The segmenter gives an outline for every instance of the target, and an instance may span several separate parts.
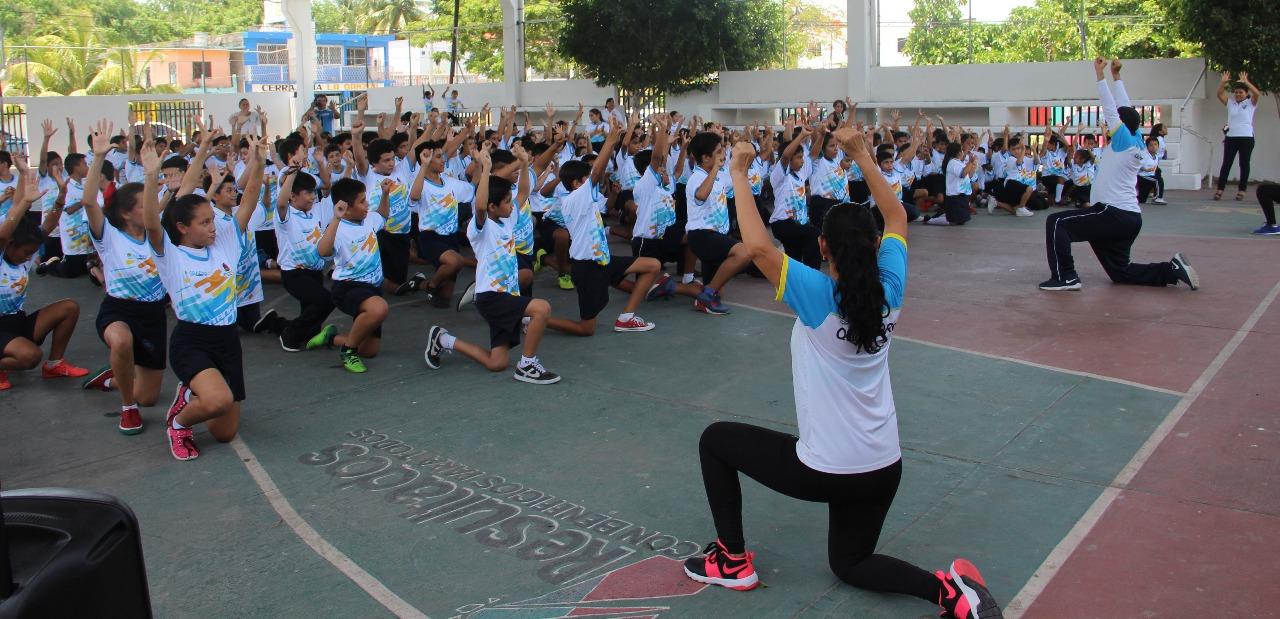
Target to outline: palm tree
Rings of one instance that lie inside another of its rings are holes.
[[[366,32],[377,34],[383,34],[399,32],[405,29],[410,22],[419,21],[425,18],[423,11],[419,8],[417,0],[364,0],[359,14],[363,17],[361,24]]]
[[[37,95],[85,95],[130,94],[149,92],[179,92],[169,84],[151,88],[143,87],[148,63],[154,58],[154,52],[138,51],[107,47],[108,43],[99,37],[88,16],[57,24],[52,33],[33,38],[33,45],[12,56],[7,72],[6,89],[11,93]]]

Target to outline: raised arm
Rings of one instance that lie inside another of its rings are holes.
[[[379,215],[385,219],[389,217],[390,207],[390,195],[394,189],[396,181],[390,177],[382,179],[380,186],[381,190],[381,195],[377,211]]]
[[[532,184],[529,173],[530,163],[530,155],[518,142],[512,145],[511,151],[516,157],[521,165],[518,178],[519,178],[515,199],[515,205],[516,211],[528,200]]]
[[[590,175],[591,182],[598,184],[602,182],[605,176],[608,163],[619,140],[622,133],[622,127],[618,125],[615,118],[611,124],[610,131],[606,136],[605,142],[599,155],[593,163]]]
[[[1114,127],[1120,125],[1120,120],[1115,99],[1113,97],[1111,90],[1106,81],[1104,71],[1107,63],[1103,58],[1099,57],[1094,60],[1094,66],[1097,83],[1097,88],[1104,117],[1109,126]]]
[[[421,151],[419,158],[419,164],[417,167],[417,172],[411,186],[409,194],[410,200],[415,202],[421,200],[422,194],[422,190],[428,165],[434,155],[434,149],[426,148]]]
[[[1120,74],[1123,63],[1117,58],[1112,60],[1111,65],[1111,72],[1113,81],[1112,88],[1114,92],[1114,98],[1117,106],[1122,107],[1126,107],[1131,106],[1131,102],[1121,79]]]
[[[6,216],[0,223],[0,250],[6,248],[11,240],[18,225],[22,220],[33,203],[42,197],[43,193],[38,190],[38,177],[28,170],[24,173],[19,173],[11,207]]]
[[[874,158],[868,150],[860,132],[848,130],[837,131],[836,138],[854,154],[854,160],[861,170],[885,223],[884,234],[897,234],[905,240],[907,236],[907,218],[906,213],[896,194],[889,186],[882,174],[877,173],[878,169]],[[742,216],[739,212],[740,226]]]
[[[752,260],[772,285],[776,287],[781,277],[785,254],[775,247],[756,206],[747,172],[755,156],[755,149],[749,142],[741,141],[734,148],[730,173],[738,206],[738,222],[743,244],[747,247]]]
[[[95,125],[91,125],[92,148],[94,155],[93,165],[89,166],[89,170],[83,186],[84,194],[81,201],[85,209],[90,231],[94,238],[101,239],[104,231],[104,217],[101,206],[98,202],[97,197],[101,180],[101,174],[105,155],[111,148],[110,137],[114,127],[107,119],[101,119]]]
[[[815,161],[823,157],[823,142],[828,130],[825,122],[819,122],[814,125],[809,152],[809,159]],[[798,145],[809,132],[811,128],[806,127],[799,137],[790,144],[787,150],[794,153],[794,149],[791,148],[792,144]],[[784,154],[783,162],[790,162],[790,154]]]
[[[477,176],[476,192],[473,201],[474,216],[473,221],[477,230],[482,229],[487,219],[487,212],[489,192],[488,188],[492,165],[491,158],[487,149],[482,148],[477,150],[475,158],[480,167]]]
[[[1229,71],[1223,71],[1217,90],[1217,97],[1222,104],[1227,104],[1228,100],[1227,91],[1233,74]]]
[[[355,161],[356,167],[356,171],[362,179],[367,175],[369,168],[369,163],[363,142],[362,136],[365,125],[363,117],[363,110],[360,110],[357,115],[352,127],[352,151]]]
[[[660,114],[653,121],[654,143],[651,152],[650,166],[656,174],[660,177],[665,168],[669,152],[669,143],[670,137],[668,132],[666,123],[670,122],[670,117],[662,118],[666,115]]]
[[[321,237],[317,243],[317,254],[322,257],[331,257],[334,253],[334,246],[336,239],[336,233],[347,210],[348,206],[346,202],[340,200],[334,204],[334,214]]]
[[[68,130],[68,142],[67,153],[70,154],[77,153],[78,151],[76,143],[76,135],[74,122],[70,117],[66,117],[66,122]]]
[[[49,172],[48,170],[47,163],[50,140],[57,131],[51,119],[46,119],[41,123],[43,134],[41,145],[39,152],[39,158],[37,164],[37,168],[41,176],[47,176]]]
[[[1260,90],[1248,80],[1248,73],[1242,71],[1239,75],[1241,84],[1245,86],[1249,93],[1250,98],[1254,106],[1258,105],[1261,94]]]
[[[248,180],[238,208],[235,215],[240,231],[248,231],[248,224],[258,204],[262,186],[267,152],[267,140],[248,135],[249,147],[249,160],[246,164],[248,169]]]
[[[144,171],[144,188],[143,192],[144,224],[149,242],[155,253],[162,254],[164,249],[164,238],[165,232],[161,223],[161,208],[159,200],[159,176],[162,163],[160,156],[152,147],[142,148],[141,158]]]
[[[286,168],[280,181],[279,191],[276,200],[276,210],[279,221],[284,222],[287,220],[289,206],[293,189],[294,181],[298,177],[300,170],[296,168]]]
[[[210,131],[203,130],[202,120],[197,117],[195,121],[201,128],[201,141],[199,149],[184,175],[176,196],[181,197],[193,192],[201,180],[205,165],[211,153],[210,143],[221,131],[217,129]]]

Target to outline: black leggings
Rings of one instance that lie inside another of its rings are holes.
[[[1276,202],[1280,201],[1280,184],[1272,183],[1263,183],[1257,187],[1256,193],[1258,200],[1263,211],[1268,225],[1277,225],[1276,215],[1274,206]]]
[[[783,245],[785,254],[789,257],[815,269],[819,269],[822,261],[818,240],[819,232],[812,224],[801,224],[793,219],[786,219],[770,223],[774,235]]]
[[[1240,172],[1238,189],[1241,193],[1247,190],[1251,155],[1255,142],[1254,137],[1224,137],[1224,145],[1223,160],[1218,179],[1217,186],[1218,191],[1226,189],[1228,175],[1238,152],[1240,159]]]
[[[1152,178],[1137,176],[1137,190],[1139,203],[1146,204],[1152,193],[1156,193],[1159,198],[1157,178]]]
[[[300,303],[300,314],[293,320],[288,322],[281,334],[282,340],[292,348],[302,348],[309,339],[319,333],[325,320],[334,309],[331,293],[325,288],[323,272],[309,269],[282,270],[282,284],[286,291]]]
[[[829,503],[828,559],[831,569],[845,583],[868,590],[906,594],[937,603],[940,596],[940,581],[927,571],[895,558],[874,553],[882,527],[900,481],[902,468],[901,461],[875,471],[856,474],[830,474],[811,469],[796,456],[796,436],[741,423],[715,422],[704,430],[699,445],[702,474],[718,537],[730,553],[737,554],[745,551],[741,511],[740,472],[775,491],[800,500]]]

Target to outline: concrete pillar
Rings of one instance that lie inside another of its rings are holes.
[[[315,28],[312,17],[310,0],[282,0],[282,10],[289,28],[292,32],[295,52],[291,69],[293,81],[296,85],[296,107],[299,111],[309,106],[313,97],[313,87],[315,75],[315,63],[316,49]]]
[[[501,0],[503,15],[504,84],[504,93],[509,104],[521,106],[521,87],[524,76],[523,48],[524,44],[524,0]]]
[[[847,44],[848,54],[847,73],[847,94],[854,102],[868,102],[871,98],[871,89],[870,68],[878,64],[878,24],[876,0],[847,0]]]

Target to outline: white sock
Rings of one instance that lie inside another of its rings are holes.
[[[172,428],[176,430],[187,429],[187,426],[184,426],[178,423],[175,416],[171,424]]]
[[[50,359],[45,362],[45,368],[51,368],[56,366],[63,361],[61,359],[53,360],[55,359]]]
[[[522,355],[518,367],[526,367],[533,364],[537,362],[537,356],[531,357]]]
[[[105,380],[103,384],[104,388],[111,389],[114,384],[114,380],[113,378],[109,378]]]
[[[1059,202],[1061,201],[1064,188],[1063,184],[1059,183],[1055,189],[1055,202]]]
[[[683,274],[681,278],[682,283],[687,284],[691,284],[694,280],[694,275],[691,271]]]
[[[447,333],[442,333],[439,339],[442,349],[447,350],[453,350],[457,338]]]
[[[122,405],[122,412],[125,411],[138,408],[138,404],[135,402],[130,404]]]
[[[630,320],[634,317],[634,313],[627,312],[619,314],[618,319],[619,322],[626,322]]]

